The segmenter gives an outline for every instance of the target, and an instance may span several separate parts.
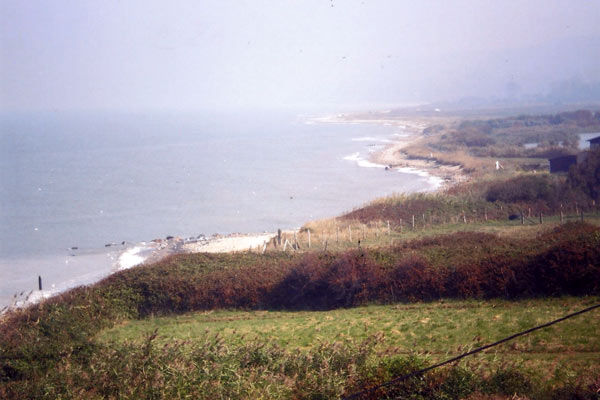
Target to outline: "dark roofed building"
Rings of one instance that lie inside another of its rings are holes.
[[[564,172],[568,172],[571,165],[577,165],[577,155],[565,155],[567,156],[562,156],[549,159],[550,167],[550,173]]]
[[[596,149],[600,148],[600,136],[599,136],[592,139],[588,140],[590,143],[590,149]]]

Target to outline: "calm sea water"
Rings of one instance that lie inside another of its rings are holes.
[[[392,193],[424,190],[432,186],[426,177],[381,169],[365,161],[369,152],[378,149],[400,132],[398,128],[360,125],[308,124],[302,115],[264,112],[128,114],[56,113],[1,116],[0,154],[0,304],[6,304],[14,293],[37,289],[37,275],[43,275],[45,286],[66,287],[94,281],[111,270],[119,248],[104,248],[105,243],[137,242],[171,235],[180,236],[219,233],[274,231],[278,228],[298,227],[309,219],[337,215],[376,197]],[[78,247],[76,256],[72,256],[71,247]]]

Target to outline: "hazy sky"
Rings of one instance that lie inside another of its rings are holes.
[[[418,1],[324,0],[174,1],[0,0],[0,106],[3,110],[100,108],[113,109],[165,108],[186,109],[231,105],[305,105],[309,104],[370,105],[428,101],[474,96],[499,96],[540,93],[565,80],[600,82],[600,1],[522,1]]]

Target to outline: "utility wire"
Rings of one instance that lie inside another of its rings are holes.
[[[343,398],[343,400],[350,400],[358,398],[364,395],[372,393],[381,388],[390,386],[415,376],[421,375],[431,370],[459,360],[463,358],[480,352],[487,349],[498,345],[516,338],[530,333],[584,313],[586,313],[600,307],[600,303],[589,307],[544,324],[523,331],[502,339],[490,344],[485,345],[455,357],[439,363],[398,377],[386,382],[365,390],[355,393]]]

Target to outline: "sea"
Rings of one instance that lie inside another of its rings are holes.
[[[406,135],[402,127],[367,124],[318,123],[313,118],[319,113],[263,110],[175,112],[45,112],[0,114],[0,308],[40,293],[46,297],[75,286],[92,283],[118,269],[120,256],[141,243],[168,236],[193,237],[200,235],[270,232],[299,227],[308,220],[339,215],[378,197],[394,193],[433,190],[440,181],[423,173],[387,169],[369,161],[369,154]],[[39,293],[39,277],[44,285]]]

